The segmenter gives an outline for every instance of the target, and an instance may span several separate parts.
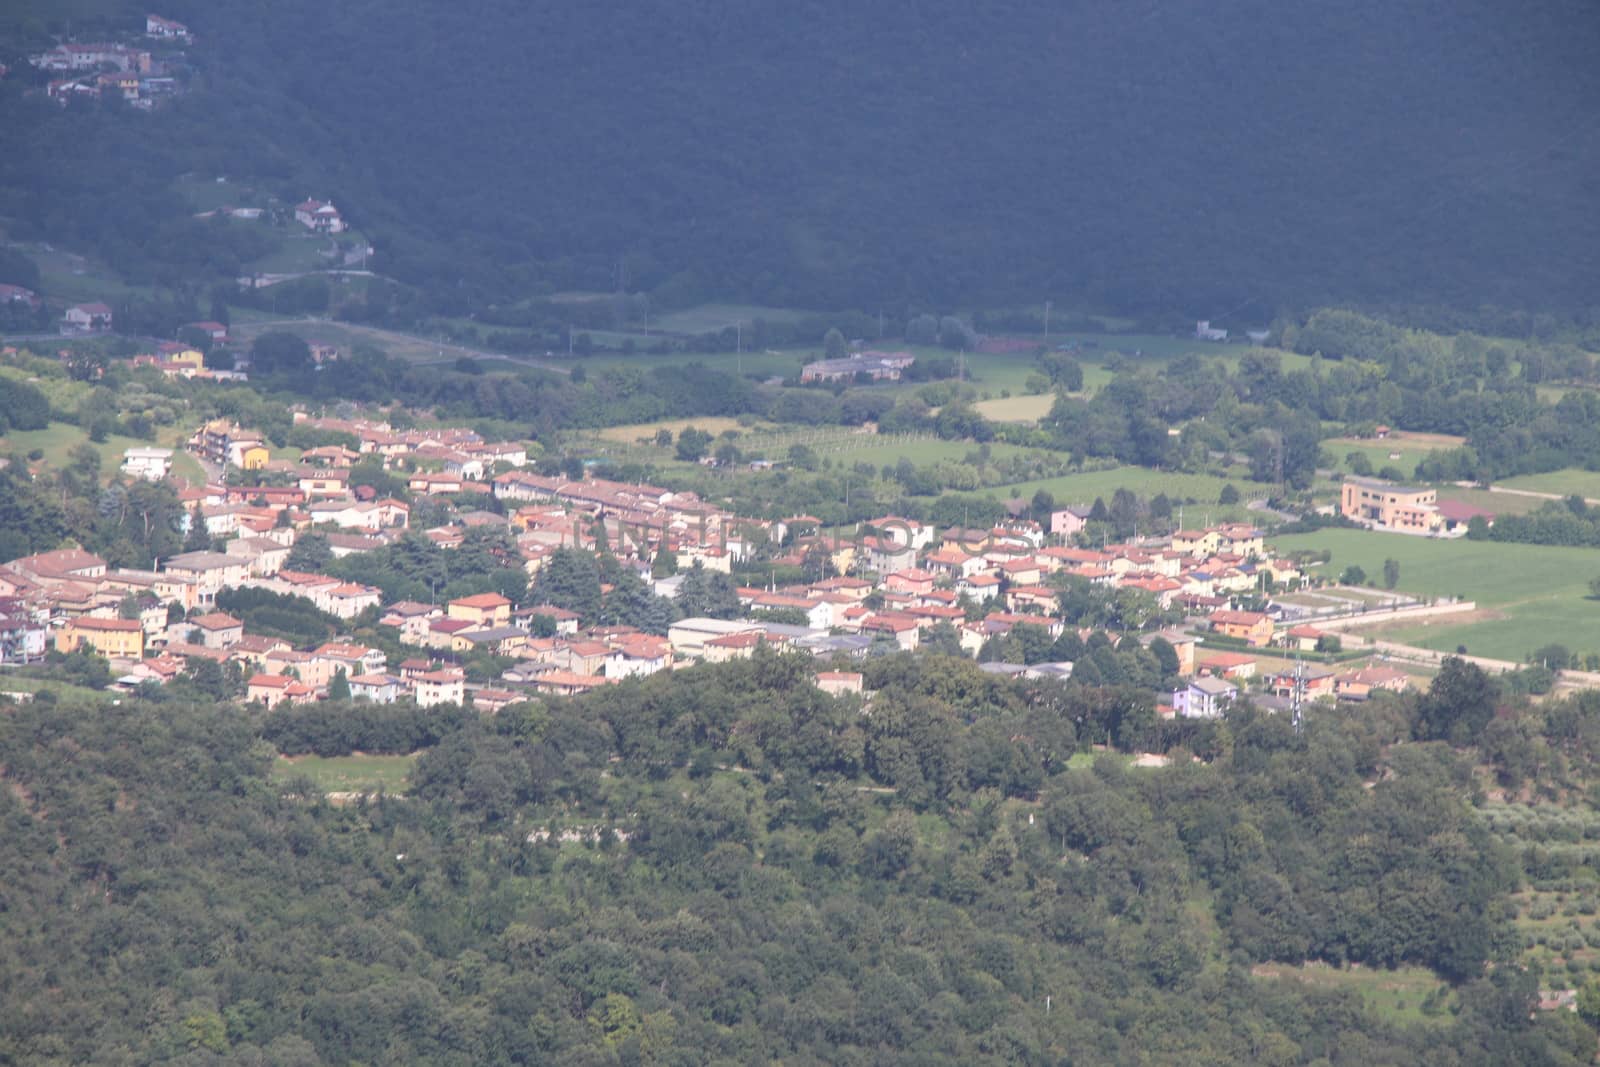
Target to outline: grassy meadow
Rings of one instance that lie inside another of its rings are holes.
[[[1600,550],[1463,540],[1442,540],[1360,530],[1337,529],[1273,538],[1272,543],[1282,550],[1329,549],[1333,558],[1320,572],[1332,578],[1352,564],[1360,566],[1371,579],[1381,575],[1385,558],[1400,562],[1400,591],[1427,596],[1461,596],[1476,602],[1481,611],[1463,619],[1397,625],[1384,631],[1385,638],[1447,652],[1464,645],[1471,653],[1516,661],[1543,644],[1560,643],[1578,652],[1600,651],[1600,602],[1588,597],[1588,580],[1600,574]]]
[[[86,431],[74,424],[53,422],[46,429],[29,431],[13,431],[0,438],[0,450],[26,454],[36,449],[43,453],[41,464],[58,470],[68,464],[71,450],[79,444],[90,443],[100,455],[102,477],[108,481],[118,473],[125,449],[151,443],[140,439],[112,434],[103,442],[97,444],[90,442]],[[174,466],[178,473],[189,481],[204,482],[203,471],[193,459],[180,451],[174,453]],[[167,426],[159,436],[156,443],[164,447],[178,447],[181,429]]]
[[[284,781],[306,776],[326,793],[374,792],[380,788],[391,794],[403,792],[407,777],[419,754],[398,756],[358,754],[344,757],[322,757],[312,756],[280,757],[271,768],[273,776]]]
[[[1579,494],[1592,500],[1600,500],[1600,472],[1571,468],[1555,471],[1509,478],[1494,483],[1497,487],[1564,496]]]

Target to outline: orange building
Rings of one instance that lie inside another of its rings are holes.
[[[1209,618],[1212,631],[1227,637],[1243,640],[1253,646],[1265,646],[1271,643],[1274,631],[1274,623],[1270,617],[1262,613],[1228,610],[1220,610],[1212,613]]]
[[[1437,493],[1431,488],[1407,487],[1380,480],[1347,476],[1341,487],[1341,514],[1346,518],[1390,529],[1415,532],[1431,532],[1438,528],[1442,520],[1437,508]]]

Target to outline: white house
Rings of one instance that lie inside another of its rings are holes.
[[[315,232],[331,234],[341,233],[347,228],[337,208],[331,203],[308,199],[295,207],[295,220]]]
[[[190,37],[190,32],[185,24],[153,14],[147,14],[146,20],[145,35],[149,37],[161,39],[171,39],[187,41]]]
[[[164,479],[171,470],[173,450],[169,448],[149,447],[131,447],[125,451],[121,469],[124,474],[154,482]]]
[[[71,306],[63,314],[61,329],[64,334],[83,334],[105,332],[111,329],[113,321],[113,310],[104,303],[95,302]]]
[[[392,704],[396,702],[400,691],[400,683],[398,678],[382,673],[352,675],[348,680],[352,698],[383,704]]]
[[[1226,341],[1228,337],[1227,329],[1213,328],[1210,323],[1210,319],[1197,321],[1194,335],[1196,339],[1217,342]]]
[[[1176,690],[1173,695],[1173,708],[1178,716],[1190,718],[1217,718],[1236,698],[1239,691],[1237,686],[1220,678],[1206,676],[1192,679],[1184,689]]]
[[[460,705],[465,704],[465,675],[461,669],[448,668],[416,674],[413,679],[415,699],[419,707],[427,707],[449,703]]]

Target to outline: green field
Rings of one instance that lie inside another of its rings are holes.
[[[45,429],[32,431],[14,431],[0,438],[0,447],[7,451],[27,453],[37,449],[43,452],[43,464],[58,469],[67,465],[71,449],[79,444],[88,443],[88,433],[76,425],[55,422]],[[116,475],[126,449],[150,443],[136,438],[112,435],[105,442],[92,445],[100,453],[102,476],[107,480]],[[191,459],[188,464],[198,473],[198,468]],[[160,442],[164,447],[173,444],[168,440]]]
[[[1258,980],[1298,982],[1318,989],[1347,991],[1357,994],[1371,1011],[1393,1023],[1449,1023],[1455,1017],[1447,1010],[1452,997],[1444,996],[1435,1014],[1423,1012],[1423,1004],[1429,995],[1449,988],[1431,970],[1418,967],[1375,969],[1356,966],[1347,969],[1318,964],[1299,966],[1269,963],[1257,965],[1251,972]]]
[[[1545,498],[1477,489],[1469,489],[1446,485],[1437,490],[1439,500],[1454,500],[1484,509],[1499,515],[1524,514],[1538,509],[1551,502]]]
[[[1564,496],[1576,493],[1592,499],[1600,499],[1600,472],[1568,468],[1556,471],[1508,478],[1495,483],[1498,487],[1554,494]]]
[[[1026,499],[1041,488],[1050,493],[1059,505],[1090,505],[1097,496],[1109,503],[1117,488],[1125,488],[1145,498],[1164,493],[1174,503],[1187,500],[1197,501],[1184,514],[1184,525],[1194,526],[1223,521],[1248,520],[1248,512],[1241,506],[1225,508],[1217,504],[1220,491],[1230,480],[1211,475],[1158,471],[1140,467],[1126,466],[1110,469],[1022,482],[1015,486]],[[1258,493],[1261,488],[1240,478],[1233,481],[1245,501]]]
[[[1354,442],[1347,439],[1332,439],[1322,442],[1322,447],[1335,460],[1335,469],[1345,472],[1351,472],[1351,465],[1347,457],[1353,452],[1365,456],[1374,474],[1386,467],[1393,467],[1399,470],[1406,481],[1412,479],[1417,465],[1437,449],[1400,442]]]
[[[310,779],[326,793],[374,792],[380,788],[394,795],[403,792],[407,777],[418,756],[414,754],[402,756],[370,755],[359,754],[343,757],[319,757],[315,756],[281,757],[274,763],[272,774],[279,779],[288,780],[303,776]]]
[[[308,272],[343,266],[339,260],[324,257],[321,252],[329,247],[329,238],[305,232],[286,234],[277,250],[246,265],[246,270],[251,273],[279,274]],[[336,239],[341,241],[353,235],[345,234]]]
[[[26,249],[28,255],[38,263],[40,270],[40,291],[54,299],[69,303],[97,300],[112,302],[130,297],[150,298],[155,292],[152,287],[129,285],[107,267],[82,256],[53,249],[48,252],[37,246]]]
[[[254,187],[212,177],[208,178],[189,176],[173,182],[173,189],[187,201],[197,213],[211,211],[224,206],[239,207],[260,206],[264,198],[258,195]]]
[[[1351,564],[1359,565],[1371,578],[1381,575],[1384,559],[1393,558],[1401,564],[1399,591],[1429,596],[1463,596],[1489,611],[1466,621],[1408,625],[1384,634],[1394,640],[1445,652],[1464,644],[1471,653],[1516,661],[1543,644],[1559,643],[1580,652],[1600,651],[1600,602],[1588,598],[1587,582],[1600,573],[1600,550],[1457,540],[1439,540],[1395,534],[1339,529],[1274,538],[1272,544],[1282,550],[1330,549],[1333,561],[1314,572],[1333,578]]]
[[[59,700],[83,700],[100,703],[108,702],[116,698],[112,693],[59,681],[35,679],[13,675],[0,676],[0,694],[52,692]]]
[[[1035,422],[1049,413],[1055,401],[1055,395],[1049,393],[1038,395],[1026,395],[980,401],[973,407],[987,420],[1002,422]]]
[[[879,466],[895,466],[903,457],[920,466],[946,461],[959,463],[983,446],[970,441],[951,441],[929,438],[884,442],[874,435],[858,435],[819,447],[821,454],[847,466],[867,462]],[[1027,454],[1033,451],[1016,445],[990,444],[990,453],[996,460]]]

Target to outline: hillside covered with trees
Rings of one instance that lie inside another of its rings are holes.
[[[1239,711],[1224,722],[1162,726],[1139,691],[998,679],[961,660],[896,656],[865,664],[871,711],[814,689],[804,657],[766,656],[657,676],[576,700],[544,698],[486,719],[437,710],[323,705],[269,713],[211,704],[185,683],[113,706],[44,698],[0,715],[0,1061],[40,1063],[919,1063],[1579,1064],[1593,1051],[1594,1032],[1569,1013],[1531,1014],[1539,973],[1514,965],[1505,895],[1522,876],[1514,856],[1471,811],[1472,778],[1465,755],[1440,743],[1494,696],[1469,667],[1423,697],[1321,713],[1298,735],[1284,718]],[[1409,1024],[1376,1014],[1352,994],[1251,976],[1258,961],[1433,967],[1453,1007]],[[309,780],[268,776],[277,752],[404,750],[423,743],[406,795],[332,806]],[[1140,770],[1116,755],[1071,759],[1091,741],[1169,748],[1172,766]],[[1577,759],[1592,732],[1593,708],[1572,704],[1549,740]],[[1551,758],[1541,742],[1529,742],[1520,760]]]
[[[463,314],[557,289],[645,292],[662,308],[728,297],[811,308],[1039,303],[1049,296],[1107,309],[1181,312],[1235,326],[1269,321],[1280,308],[1334,304],[1541,308],[1573,313],[1593,305],[1600,140],[1591,121],[1600,100],[1600,26],[1583,0],[1394,4],[1286,5],[1234,0],[1221,5],[857,3],[412,4],[171,0],[162,10],[195,28],[191,94],[149,115],[25,100],[26,64],[0,85],[0,117],[13,142],[0,161],[0,208],[20,238],[80,242],[134,272],[223,276],[250,252],[240,231],[193,221],[169,185],[178,173],[225,174],[264,182],[285,198],[332,196],[379,248],[379,268],[423,289],[440,312]],[[143,6],[86,0],[72,5],[20,4],[0,24],[14,58],[60,33],[89,34],[143,20]]]

